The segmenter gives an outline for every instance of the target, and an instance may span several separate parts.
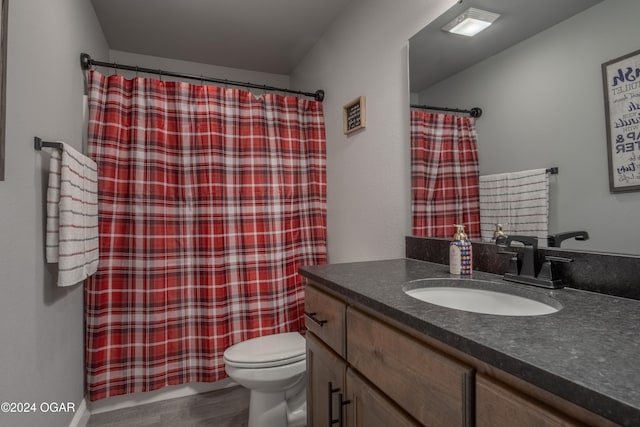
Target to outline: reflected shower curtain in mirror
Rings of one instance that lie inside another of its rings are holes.
[[[412,202],[413,234],[417,236],[450,238],[455,234],[454,224],[463,224],[469,238],[480,238],[479,189],[479,170],[475,124],[475,118],[428,112],[417,110],[411,110]]]
[[[223,353],[228,346],[253,337],[303,329],[303,279],[297,272],[298,266],[326,263],[326,214],[325,135],[322,103],[273,93],[257,98],[247,91],[144,78],[127,79],[119,75],[105,76],[96,71],[89,71],[89,151],[99,168],[99,207],[100,257],[98,271],[85,285],[87,391],[90,400],[191,382],[213,382],[225,377]]]

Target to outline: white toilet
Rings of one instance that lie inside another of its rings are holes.
[[[231,346],[224,353],[225,368],[227,373],[234,381],[250,390],[249,427],[301,427],[306,425],[306,350],[304,337],[296,332],[292,332],[254,338]]]

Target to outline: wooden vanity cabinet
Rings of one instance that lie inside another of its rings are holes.
[[[308,405],[308,427],[328,425],[330,416],[337,426],[377,425],[384,426],[388,424],[369,424],[365,422],[375,415],[381,418],[398,421],[398,425],[471,426],[471,412],[467,404],[473,385],[473,373],[470,368],[433,350],[416,340],[407,336],[335,298],[311,286],[306,286],[305,311],[307,331]],[[350,414],[345,421],[345,413]]]
[[[307,427],[324,427],[328,426],[347,427],[384,427],[388,426],[399,427],[420,427],[418,423],[406,414],[351,369],[347,368],[346,362],[325,345],[310,332],[307,336],[307,366],[308,372],[307,395],[308,402],[307,409]]]
[[[472,412],[467,403],[471,401],[473,390],[473,369],[441,353],[370,316],[352,307],[347,307],[347,357],[349,365],[378,387],[392,400],[424,425],[450,427],[472,425]]]
[[[306,340],[307,346],[307,427],[317,426],[322,427],[334,425],[344,427],[344,404],[346,392],[345,387],[346,383],[345,340],[345,320],[346,306],[344,302],[320,291],[313,287],[307,286],[305,290],[305,324],[307,328]]]
[[[307,359],[308,379],[307,395],[308,427],[344,426],[355,427],[420,426],[533,427],[614,426],[613,422],[448,346],[440,341],[422,335],[393,320],[386,319],[366,308],[351,305],[308,284],[306,290]]]

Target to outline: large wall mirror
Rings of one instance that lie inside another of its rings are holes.
[[[640,1],[633,0],[463,0],[413,37],[409,42],[411,103],[458,108],[481,107],[484,115],[476,122],[480,175],[542,168],[559,167],[559,174],[551,176],[550,193],[549,233],[586,229],[592,238],[583,242],[565,240],[562,248],[619,253],[640,254],[640,226],[635,224],[640,217],[640,192],[610,193],[609,186],[607,144],[601,64],[640,49],[640,26],[636,23],[640,12]],[[500,13],[500,18],[488,29],[471,39],[446,33],[440,28],[470,6]]]

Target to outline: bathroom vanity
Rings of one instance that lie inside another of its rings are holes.
[[[590,426],[640,425],[640,337],[630,327],[640,325],[640,301],[572,289],[546,290],[502,281],[499,275],[474,271],[471,279],[491,282],[506,289],[552,299],[562,307],[558,312],[539,316],[504,316],[475,313],[447,308],[417,300],[403,292],[418,280],[429,278],[450,278],[447,265],[409,259],[392,260],[304,267],[299,272],[307,278],[305,309],[307,331],[308,407],[308,426],[493,426]]]

